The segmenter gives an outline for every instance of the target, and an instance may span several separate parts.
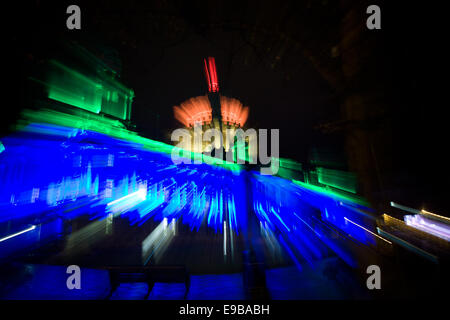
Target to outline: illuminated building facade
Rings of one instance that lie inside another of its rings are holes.
[[[110,59],[103,58],[111,50],[107,48],[100,48],[101,52],[96,54],[94,50],[89,50],[74,42],[63,42],[61,47],[63,54],[46,60],[37,73],[31,78],[37,91],[43,93],[40,102],[41,106],[52,109],[63,109],[69,113],[76,113],[91,118],[97,115],[121,121],[125,124],[130,123],[134,91],[121,83],[120,78],[120,64],[114,54],[110,54]]]
[[[208,94],[203,96],[194,97],[189,99],[174,107],[174,117],[190,131],[193,147],[191,151],[202,153],[211,151],[212,145],[206,141],[202,141],[201,146],[195,144],[195,134],[202,134],[206,131],[213,128],[222,132],[223,142],[223,147],[225,152],[234,151],[236,146],[234,137],[234,133],[238,129],[243,129],[248,117],[249,111],[249,107],[245,106],[237,99],[219,95],[219,85],[215,60],[212,56],[203,60],[208,90]],[[214,141],[214,148],[220,148],[220,143]],[[248,136],[245,142],[248,151]],[[194,133],[196,125],[200,129]],[[232,133],[227,135],[227,131]]]

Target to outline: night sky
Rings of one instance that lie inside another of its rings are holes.
[[[136,97],[132,108],[132,120],[141,134],[148,137],[167,141],[171,131],[181,125],[173,117],[173,107],[192,97],[206,94],[207,90],[203,69],[203,57],[215,56],[222,95],[238,98],[245,106],[250,106],[250,114],[246,126],[254,128],[280,128],[281,156],[306,160],[314,136],[319,135],[313,129],[319,122],[338,117],[339,107],[331,88],[305,57],[295,54],[287,55],[286,61],[272,69],[270,65],[273,61],[253,50],[247,43],[241,31],[235,28],[203,27],[214,23],[213,17],[208,16],[207,9],[202,7],[206,2],[181,3],[172,14],[178,17],[182,30],[175,31],[163,24],[164,20],[160,16],[156,22],[146,18],[142,11],[146,6],[136,2],[134,9],[119,1],[108,2],[82,3],[82,30],[77,32],[67,31],[65,27],[65,3],[55,4],[44,2],[21,18],[34,28],[21,28],[14,41],[19,47],[19,59],[27,59],[26,52],[40,52],[44,57],[54,55],[56,39],[71,39],[93,46],[100,44],[114,48],[118,51],[122,61],[122,82],[134,89]],[[252,5],[242,6],[236,1],[229,8],[237,22],[252,15]],[[164,16],[163,9],[150,5],[148,9]],[[218,22],[223,22],[228,16],[223,12]],[[145,26],[159,24],[149,31]],[[28,70],[24,67],[23,73],[27,74]],[[116,20],[120,13],[120,23]]]

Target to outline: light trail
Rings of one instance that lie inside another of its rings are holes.
[[[405,222],[407,225],[415,228],[448,241],[450,241],[450,227],[441,223],[431,221],[424,217],[420,215],[416,215],[412,216],[407,214],[404,218]]]
[[[382,240],[392,245],[392,242],[389,241],[380,236],[373,232],[367,229],[352,221],[346,217],[344,217],[345,220],[355,225],[369,233]]]
[[[228,255],[227,254],[227,248],[226,244],[227,240],[227,230],[226,221],[224,221],[223,224],[224,235],[223,236],[223,241],[224,247],[223,245],[224,251],[224,256]]]
[[[450,222],[450,218],[443,216],[432,213],[423,209],[422,208],[421,213],[432,216],[436,218],[444,220],[448,222]]]
[[[136,197],[142,199],[140,200],[145,200],[146,194],[145,190],[142,189],[130,194],[128,194],[128,195],[110,202],[106,205],[109,206],[111,206],[122,201],[126,200],[130,198]]]
[[[402,205],[396,203],[391,201],[390,204],[392,207],[397,208],[404,211],[416,214],[420,214],[421,211],[416,209],[412,208]]]
[[[13,234],[12,234],[0,239],[0,242],[2,242],[7,240],[13,238],[30,231],[34,230],[37,227],[34,225],[26,229]]]

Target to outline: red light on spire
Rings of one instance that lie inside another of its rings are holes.
[[[209,92],[219,92],[219,86],[216,68],[215,62],[215,58],[213,57],[209,57],[204,59],[204,64],[206,79],[208,84],[208,88]]]

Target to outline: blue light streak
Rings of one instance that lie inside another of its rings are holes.
[[[340,257],[350,265],[354,265],[353,257],[342,246],[330,236],[329,225],[364,245],[371,245],[375,241],[372,233],[366,231],[374,230],[373,223],[362,206],[343,200],[337,200],[322,193],[315,192],[281,178],[261,175],[255,172],[235,172],[205,164],[182,164],[174,165],[167,154],[148,150],[134,143],[129,143],[101,134],[88,131],[41,124],[33,124],[2,139],[3,151],[0,155],[0,223],[12,223],[17,231],[34,221],[46,221],[53,219],[72,219],[86,214],[91,221],[107,219],[127,219],[131,225],[141,225],[150,219],[160,222],[171,221],[188,225],[191,231],[198,231],[202,225],[224,234],[224,255],[233,250],[232,236],[247,232],[249,216],[255,215],[264,227],[264,233],[273,248],[280,242],[298,266],[305,260],[311,264],[332,252]],[[246,185],[245,175],[249,175],[249,185]],[[247,207],[248,196],[251,192],[252,198]],[[228,252],[226,241],[231,241]],[[1,235],[3,240],[9,235]]]

